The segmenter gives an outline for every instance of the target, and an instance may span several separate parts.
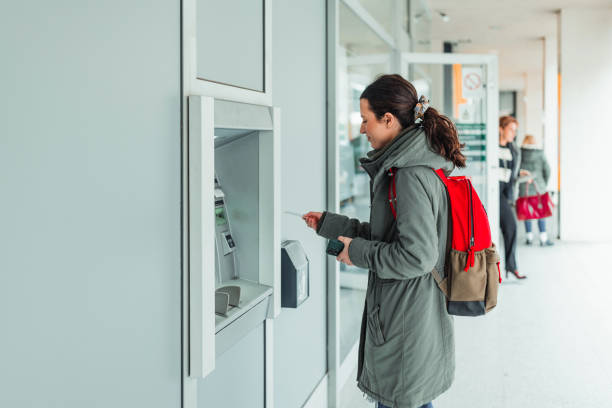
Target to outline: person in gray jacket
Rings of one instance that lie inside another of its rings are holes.
[[[337,260],[369,270],[359,347],[357,386],[372,400],[377,401],[379,408],[405,408],[432,407],[431,401],[447,390],[453,382],[455,365],[453,320],[446,310],[446,300],[431,273],[434,268],[443,272],[448,243],[449,205],[446,189],[434,170],[442,169],[449,175],[455,166],[464,167],[465,161],[454,124],[428,105],[424,96],[419,99],[415,87],[399,75],[383,75],[368,86],[360,96],[360,109],[362,118],[361,133],[365,133],[373,149],[360,162],[370,177],[371,207],[369,223],[330,212],[310,212],[303,216],[308,226],[325,238],[341,240],[345,245]],[[390,168],[396,169],[396,220],[389,205]]]
[[[545,192],[550,178],[550,168],[544,154],[544,151],[536,146],[534,136],[530,135],[526,135],[523,141],[521,149],[521,170],[527,170],[530,174],[530,181],[519,184],[519,197],[536,195],[539,192]],[[540,246],[551,246],[555,244],[548,238],[546,230],[546,223],[545,219],[537,219],[540,235]],[[532,245],[533,241],[533,236],[531,220],[525,220],[526,240],[526,245]]]

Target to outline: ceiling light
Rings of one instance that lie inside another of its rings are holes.
[[[437,12],[440,16],[443,22],[448,23],[450,21],[450,17],[445,13],[440,11],[437,11]]]

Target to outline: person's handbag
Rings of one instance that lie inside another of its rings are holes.
[[[530,196],[519,197],[516,202],[516,208],[517,218],[522,221],[525,220],[546,218],[552,216],[554,205],[548,192],[540,194],[536,184],[534,181],[534,186],[536,191],[536,195]]]

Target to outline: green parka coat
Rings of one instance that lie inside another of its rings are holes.
[[[454,168],[453,164],[431,150],[423,129],[418,126],[403,130],[387,147],[370,152],[367,158],[361,159],[362,166],[370,176],[371,205],[370,222],[365,222],[328,212],[324,213],[317,228],[318,234],[329,239],[345,236],[354,238],[349,247],[349,257],[354,265],[369,270],[368,282],[360,338],[357,379],[359,388],[371,398],[393,408],[415,408],[430,402],[450,387],[454,377],[454,334],[452,317],[447,314],[445,297],[438,287],[431,273],[434,268],[442,272],[446,254],[449,213],[448,199],[444,186],[432,169],[442,168],[449,174]],[[398,168],[396,175],[397,203],[397,222],[393,216],[388,202],[389,168]]]
[[[521,147],[521,160],[520,169],[529,171],[535,182],[530,184],[524,182],[519,185],[519,197],[537,195],[536,186],[540,193],[545,193],[550,177],[550,168],[544,154],[544,150],[529,146]]]

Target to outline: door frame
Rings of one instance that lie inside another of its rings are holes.
[[[432,64],[449,65],[458,64],[481,65],[486,66],[485,82],[486,88],[486,165],[487,200],[486,204],[493,241],[499,243],[499,180],[498,176],[499,162],[499,154],[498,150],[499,140],[499,128],[498,124],[499,106],[499,72],[497,55],[489,54],[430,53],[418,53],[402,52],[401,57],[401,73],[406,79],[408,75],[408,64]]]

